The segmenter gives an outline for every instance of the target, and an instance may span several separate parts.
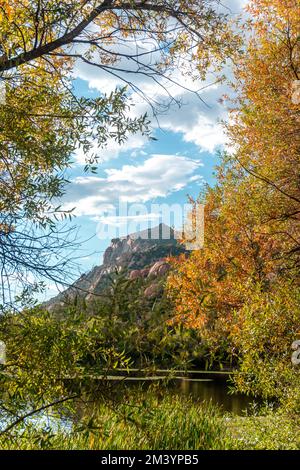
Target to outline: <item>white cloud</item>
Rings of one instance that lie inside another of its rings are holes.
[[[220,100],[224,94],[229,94],[227,86],[223,84],[213,85],[207,88],[200,94],[200,98],[195,94],[184,93],[180,97],[182,104],[179,108],[174,106],[170,111],[161,117],[159,123],[161,128],[170,131],[182,134],[182,137],[184,141],[193,143],[199,147],[200,151],[215,152],[219,146],[224,146],[227,142],[224,130],[220,120],[227,120],[227,110],[225,104]]]
[[[166,113],[159,116],[159,124],[162,129],[169,130],[182,134],[184,140],[196,144],[200,150],[212,153],[221,145],[226,144],[226,138],[219,120],[227,117],[227,110],[217,101],[227,90],[224,85],[214,85],[200,92],[202,98],[210,107],[205,106],[195,94],[189,93],[184,89],[197,90],[213,82],[215,78],[211,76],[204,82],[198,82],[188,75],[182,75],[180,65],[172,73],[171,77],[172,82],[165,78],[158,79],[165,88],[159,86],[159,84],[143,74],[120,72],[120,76],[130,80],[143,91],[147,97],[160,103],[166,102],[169,98],[169,92],[175,99],[184,103],[183,107],[172,106]],[[121,78],[111,75],[100,68],[79,61],[76,65],[75,73],[77,77],[87,81],[90,87],[102,92],[112,92],[117,85],[125,85]],[[133,136],[121,149],[116,143],[109,143],[107,150],[101,151],[104,161],[117,157],[122,150],[132,150],[134,156],[136,151],[142,148],[145,142],[140,136]],[[245,0],[227,0],[223,2],[215,2],[215,8],[219,11],[234,16],[241,14],[243,7],[249,2]],[[133,42],[119,47],[118,51],[124,53],[132,53],[148,51],[156,47],[151,41],[140,41],[135,44]],[[148,111],[151,115],[151,110],[145,101],[136,93],[132,93],[132,100],[137,105],[131,109],[131,115],[136,116]],[[134,72],[135,68],[131,61],[124,58],[118,64],[122,70]],[[154,52],[149,56],[143,56],[146,66],[155,64],[159,59],[159,52]],[[83,162],[83,155],[79,154],[77,158],[78,162]],[[157,126],[157,122],[153,118],[153,127]]]
[[[220,146],[224,145],[226,142],[226,137],[223,130],[222,126],[209,120],[202,116],[199,117],[198,125],[189,130],[184,128],[177,128],[177,132],[183,132],[185,141],[194,143],[202,149],[200,150],[207,151],[212,153]]]
[[[106,177],[89,176],[87,177],[78,177],[73,180],[69,186],[64,205],[67,210],[76,207],[75,214],[79,216],[85,215],[92,217],[101,216],[114,210],[115,206],[119,201],[129,203],[143,203],[160,197],[164,197],[183,188],[191,182],[191,178],[196,175],[197,171],[202,164],[199,160],[194,160],[185,156],[171,155],[153,155],[139,165],[125,165],[120,169],[105,169]],[[201,179],[201,175],[197,175],[197,180]]]
[[[93,217],[93,221],[100,222],[106,225],[117,227],[127,226],[129,222],[134,222],[138,223],[142,222],[157,221],[161,218],[161,213],[146,213],[144,214],[140,214],[121,216],[114,216],[116,215],[108,216],[97,216]]]

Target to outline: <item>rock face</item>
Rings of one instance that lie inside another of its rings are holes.
[[[148,277],[153,276],[161,276],[167,273],[170,267],[168,263],[164,260],[158,260],[149,270]]]
[[[169,265],[164,259],[170,255],[177,256],[187,250],[175,239],[174,231],[169,227],[163,224],[161,224],[155,228],[135,233],[122,238],[112,239],[110,245],[106,250],[103,257],[103,264],[95,267],[89,272],[83,275],[70,287],[49,301],[45,304],[47,308],[51,309],[56,306],[63,304],[66,299],[70,299],[79,296],[88,300],[93,298],[93,293],[99,294],[108,286],[110,274],[121,268],[128,270],[128,277],[131,279],[145,278],[153,279],[154,283],[156,278],[163,275],[169,270]],[[155,295],[155,289],[149,289],[149,293],[145,291],[145,295],[151,297]]]

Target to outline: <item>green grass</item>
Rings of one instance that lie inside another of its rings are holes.
[[[35,423],[27,424],[26,428],[16,430],[13,436],[4,435],[0,440],[0,449],[47,449],[78,450],[82,449],[105,450],[205,450],[230,449],[235,450],[258,449],[300,449],[300,437],[299,432],[300,416],[269,410],[242,417],[222,412],[210,403],[196,403],[187,398],[165,394],[158,396],[154,394],[135,394],[129,398],[108,404],[96,404],[84,410],[79,407],[76,414],[83,416],[78,424],[65,426],[60,422],[53,427],[39,426]]]
[[[227,417],[227,433],[229,437],[227,445],[227,448],[239,450],[300,450],[300,417],[293,415],[278,413],[269,413],[264,416],[260,416],[240,417]]]
[[[6,436],[0,440],[0,449],[91,449],[110,450],[151,449],[155,450],[172,449],[176,450],[209,449],[222,449],[225,444],[222,418],[218,410],[210,404],[197,404],[188,399],[174,396],[167,396],[159,398],[154,396],[147,397],[146,401],[141,397],[139,401],[136,397],[125,404],[120,403],[113,406],[99,405],[89,412],[79,426],[74,426],[70,429],[60,426],[54,431],[45,427],[38,430],[36,425],[28,426],[24,432],[20,431],[10,439]]]

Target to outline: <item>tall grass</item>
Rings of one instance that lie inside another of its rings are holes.
[[[195,403],[188,399],[176,396],[167,395],[162,397],[152,395],[146,397],[134,397],[125,403],[120,402],[112,406],[107,404],[95,405],[81,420],[79,424],[68,427],[60,425],[55,429],[33,425],[28,425],[25,430],[10,437],[6,436],[0,440],[0,448],[5,449],[61,449],[65,450],[78,449],[121,450],[141,449],[148,450],[162,450],[166,449],[187,450],[221,449],[225,447],[224,438],[224,422],[218,410],[209,403],[205,404]]]
[[[37,422],[27,423],[26,428],[14,430],[13,434],[0,437],[0,449],[16,449],[29,450],[33,449],[92,450],[203,450],[232,449],[236,450],[249,449],[300,449],[299,426],[299,416],[284,414],[280,411],[264,410],[243,417],[230,414],[222,415],[219,409],[209,403],[196,403],[186,398],[179,396],[135,393],[128,398],[123,396],[116,402],[97,404],[84,408],[78,408],[73,421],[52,420],[51,424],[45,425],[45,416]]]

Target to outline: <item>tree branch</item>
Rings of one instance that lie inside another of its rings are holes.
[[[29,417],[30,417],[53,406],[66,402],[79,397],[81,395],[77,394],[75,395],[71,395],[71,396],[60,399],[42,406],[27,413],[26,414],[19,417],[9,425],[2,431],[1,430],[0,435],[2,435],[8,432],[14,427],[16,426]]]
[[[91,12],[88,17],[81,21],[74,29],[55,40],[39,46],[27,52],[22,53],[13,58],[8,58],[4,56],[0,58],[0,72],[4,72],[34,60],[40,57],[48,54],[58,49],[71,43],[77,37],[103,12],[111,10],[134,10],[163,13],[167,13],[178,20],[178,16],[185,14],[182,11],[173,9],[163,5],[147,4],[143,2],[133,4],[131,3],[125,3],[120,6],[114,6],[113,0],[106,0]]]

